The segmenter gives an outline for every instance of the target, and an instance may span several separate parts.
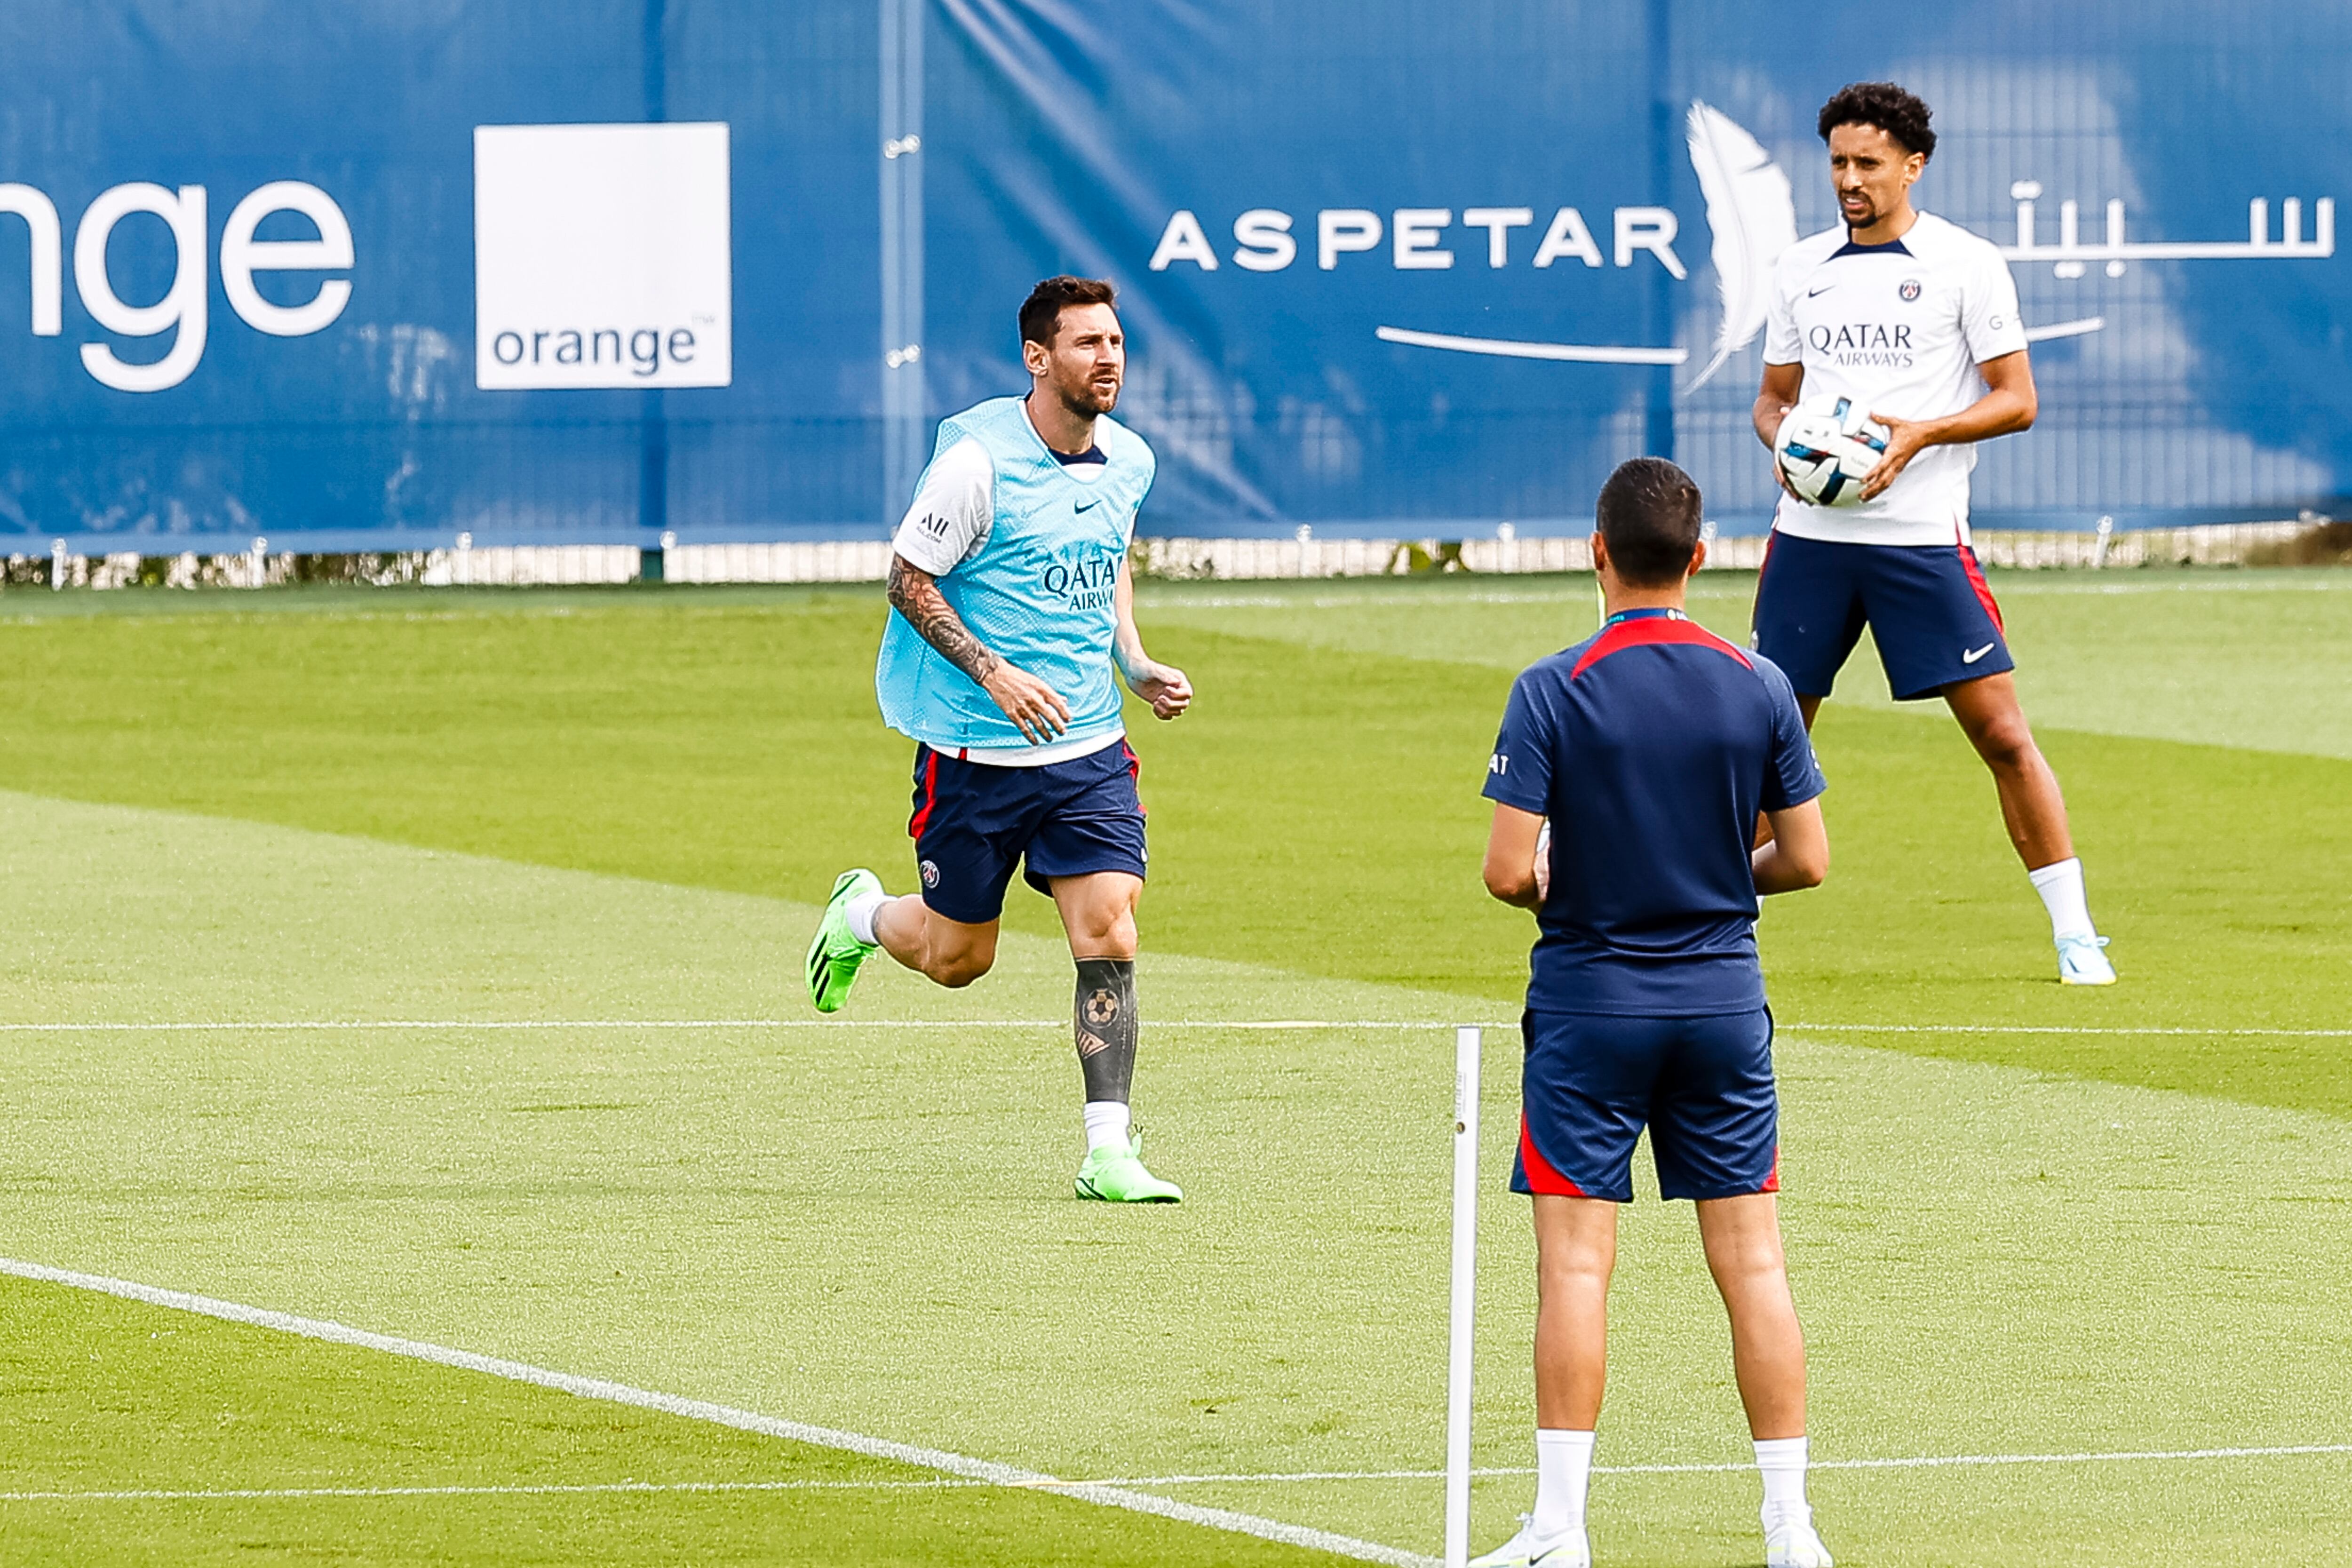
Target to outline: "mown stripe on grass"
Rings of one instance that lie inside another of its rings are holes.
[[[56,1501],[299,1500],[308,1499],[381,1499],[662,1493],[746,1493],[836,1490],[897,1490],[979,1488],[1000,1483],[945,1475],[929,1479],[790,1479],[751,1481],[698,1481],[255,1489],[0,1491],[0,1502]],[[1812,1460],[1813,1470],[1850,1470],[2200,1461],[2308,1456],[2352,1455],[2352,1443],[2050,1454],[1927,1456]],[[1436,1468],[1181,1474],[1034,1484],[1034,1489],[1059,1491],[1074,1488],[1124,1488],[1441,1479],[1446,1472]],[[1591,1474],[1604,1476],[1713,1474],[1753,1471],[1750,1461],[1594,1466]],[[1479,1478],[1521,1478],[1538,1473],[1530,1467],[1480,1467],[1470,1472]]]
[[[713,1482],[637,1482],[259,1489],[44,1490],[0,1492],[0,1502],[194,1501],[399,1499],[669,1493],[717,1493],[982,1489],[996,1483],[957,1476],[921,1479],[794,1479]]]
[[[498,1377],[574,1394],[929,1469],[989,1485],[1045,1490],[1081,1500],[1401,1568],[1435,1568],[1436,1560],[1375,1542],[1231,1510],[1186,1503],[1113,1485],[1061,1479],[1041,1472],[933,1448],[784,1419],[707,1401],[692,1399],[231,1301],[26,1261],[0,1258],[0,1273],[73,1288]]]
[[[2219,1447],[2196,1449],[1995,1455],[1916,1456],[1809,1460],[1809,1469],[1864,1470],[2212,1460],[2306,1456],[2352,1455],[2352,1442]],[[1420,1468],[1370,1471],[1322,1471],[1255,1474],[1195,1474],[1108,1479],[1099,1484],[1131,1487],[1444,1479],[1443,1469]],[[1754,1472],[1758,1468],[1753,1461],[1593,1465],[1590,1473],[1599,1476],[1676,1475]],[[1481,1467],[1470,1471],[1475,1477],[1524,1477],[1537,1474],[1535,1468]]]

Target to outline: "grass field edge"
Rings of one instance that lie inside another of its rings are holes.
[[[482,1374],[572,1394],[902,1464],[992,1486],[1029,1489],[1397,1568],[1435,1568],[1437,1560],[1384,1544],[1237,1511],[1190,1503],[1100,1482],[1072,1482],[997,1461],[769,1415],[720,1404],[681,1396],[225,1300],[19,1259],[0,1257],[0,1273]]]

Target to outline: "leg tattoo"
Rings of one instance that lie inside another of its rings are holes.
[[[1083,959],[1076,960],[1075,1036],[1088,1102],[1129,1102],[1139,1034],[1132,960]]]

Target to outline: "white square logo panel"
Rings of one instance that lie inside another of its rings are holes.
[[[731,274],[729,128],[724,122],[480,126],[475,129],[477,384],[480,389],[724,387],[731,382]]]

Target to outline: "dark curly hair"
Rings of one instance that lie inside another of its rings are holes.
[[[1907,152],[1932,156],[1938,138],[1930,124],[1931,111],[1923,100],[1900,86],[1890,82],[1853,83],[1840,89],[1821,109],[1817,132],[1826,143],[1833,128],[1850,123],[1879,128]]]
[[[1116,289],[1108,281],[1063,275],[1041,280],[1020,309],[1018,319],[1022,339],[1051,347],[1057,331],[1060,315],[1066,307],[1098,304],[1116,306]]]

